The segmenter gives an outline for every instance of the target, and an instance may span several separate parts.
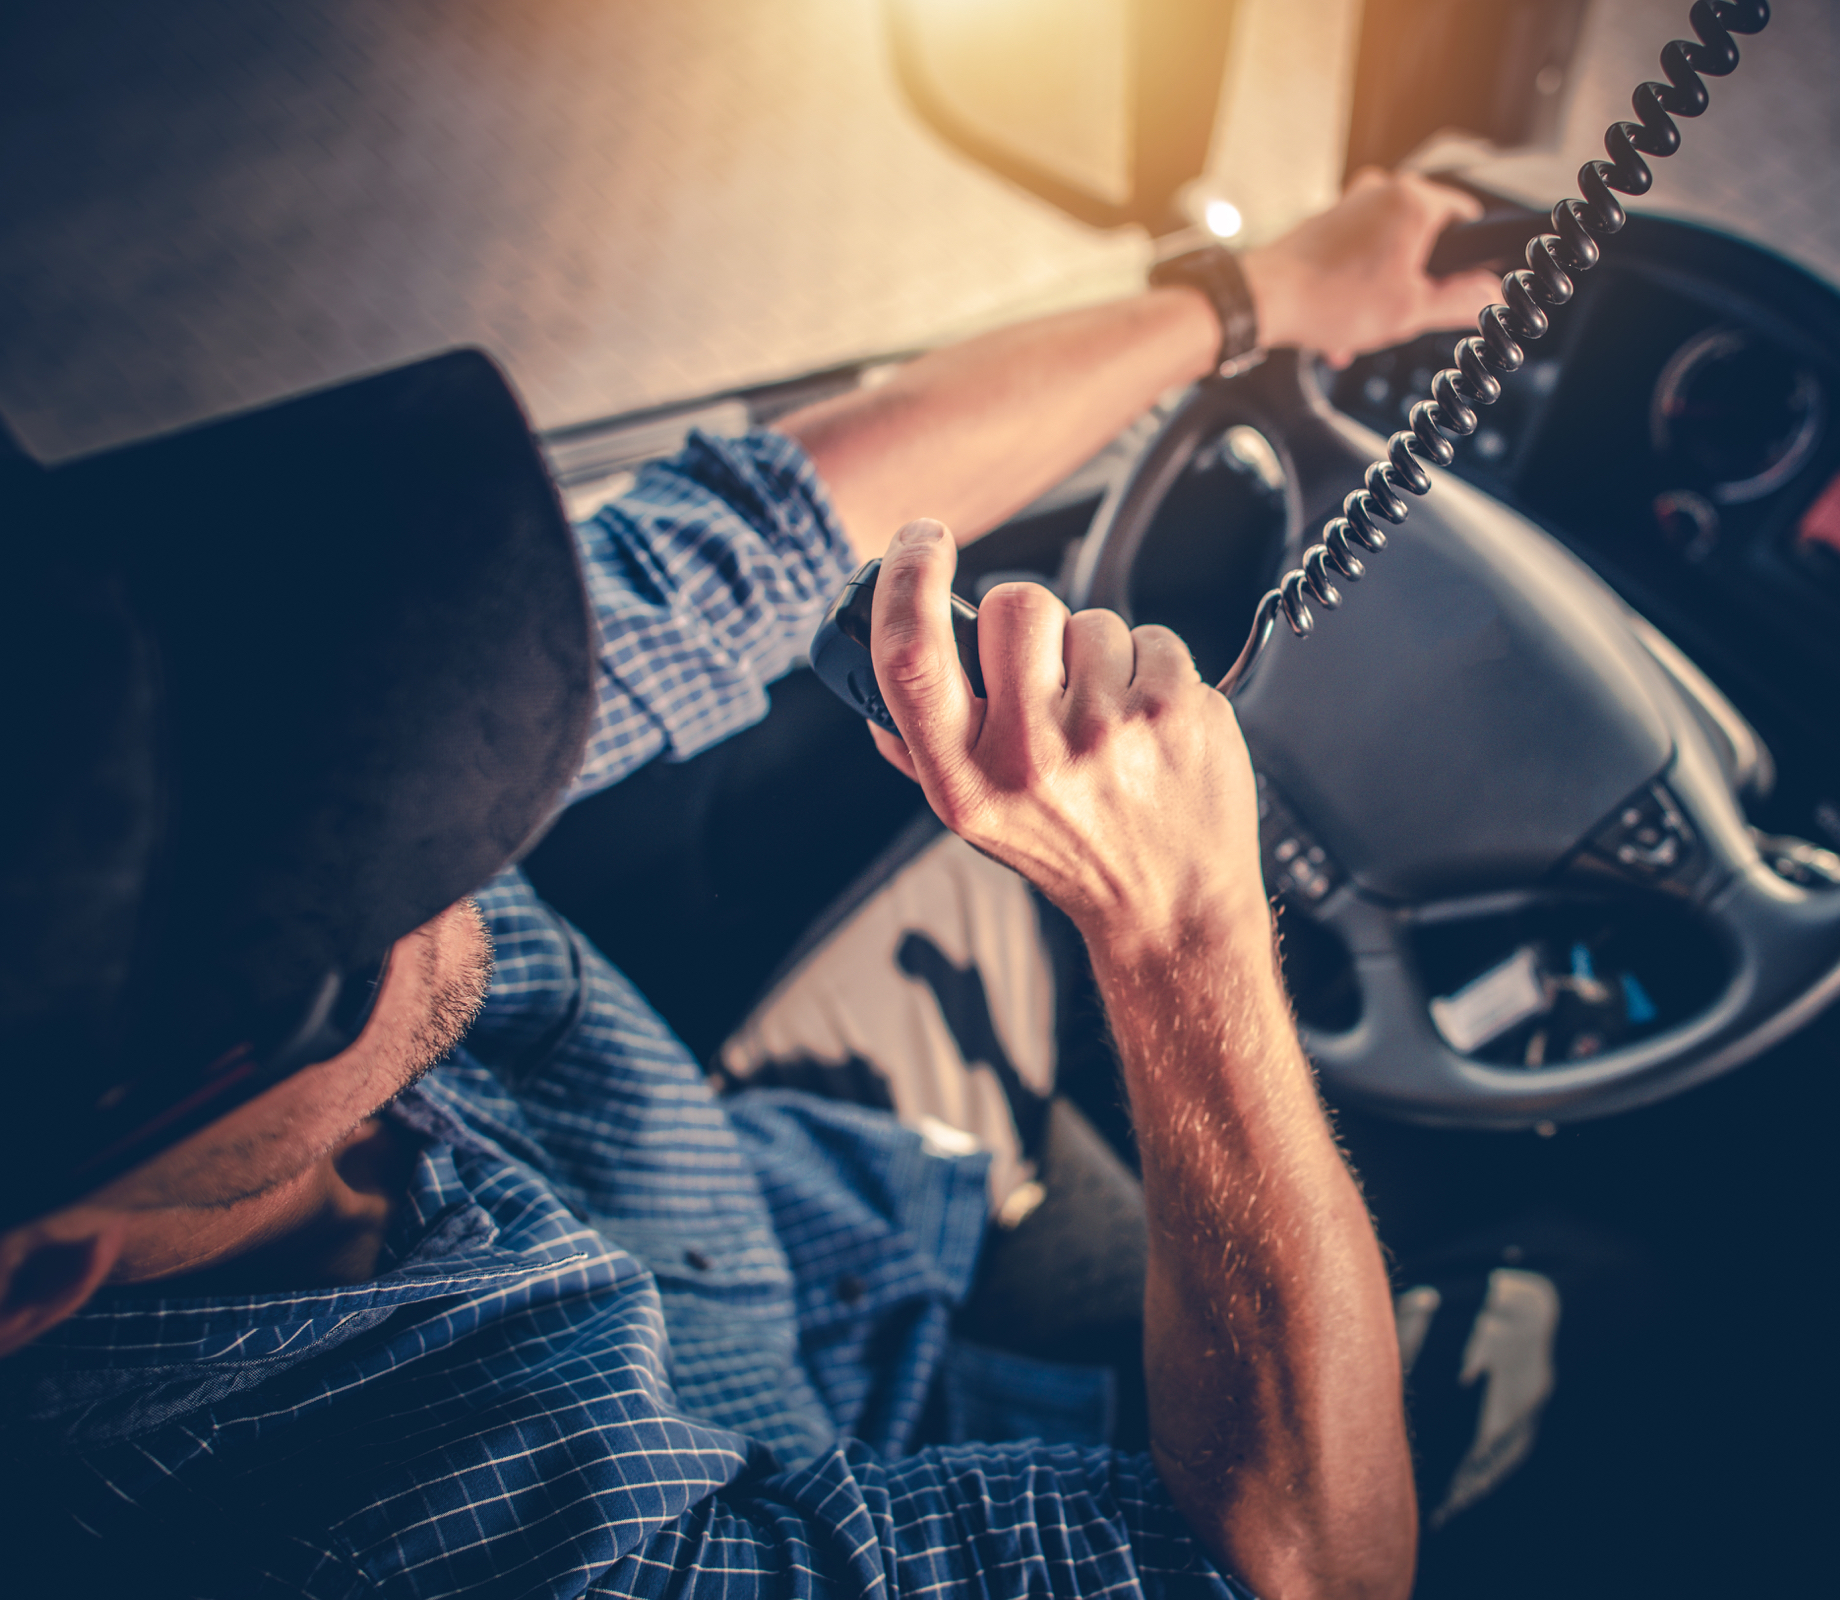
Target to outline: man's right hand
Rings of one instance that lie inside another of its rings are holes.
[[[885,555],[872,616],[872,657],[881,692],[905,740],[875,731],[884,754],[921,783],[939,817],[970,842],[1020,871],[1071,915],[1084,933],[1121,1061],[1142,1167],[1149,1228],[1144,1337],[1152,1454],[1173,1501],[1217,1560],[1271,1600],[1399,1600],[1411,1587],[1416,1525],[1391,1298],[1377,1240],[1325,1120],[1278,981],[1258,860],[1255,785],[1233,713],[1172,634],[1095,611],[1072,617],[1048,591],[1022,583],[994,588],[979,609],[979,653],[988,699],[975,699],[958,662],[948,616],[954,545],[938,522],[906,526]]]
[[[980,607],[977,636],[988,701],[974,698],[956,657],[947,610],[956,549],[942,525],[922,519],[900,531],[883,561],[872,622],[872,651],[878,684],[906,742],[874,730],[886,757],[919,781],[937,814],[967,841],[1020,872],[1072,917],[1090,942],[1119,954],[1238,924],[1254,926],[1261,944],[1268,940],[1268,906],[1259,876],[1256,789],[1236,721],[1225,697],[1200,679],[1186,645],[1165,627],[1128,628],[1116,614],[1098,609],[1074,615],[1047,590],[1027,583],[993,588]]]

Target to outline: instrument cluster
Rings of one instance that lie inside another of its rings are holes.
[[[1637,215],[1614,240],[1520,371],[1504,379],[1501,402],[1478,413],[1478,432],[1458,443],[1453,471],[1547,529],[1596,570],[1734,700],[1776,756],[1776,790],[1753,801],[1753,820],[1765,829],[1840,844],[1840,737],[1832,710],[1840,700],[1840,291],[1780,257],[1735,238],[1684,223]],[[1461,334],[1439,333],[1321,375],[1332,405],[1383,434],[1399,427]]]
[[[1531,349],[1527,367],[1505,379],[1503,398],[1458,447],[1455,471],[1548,527],[1668,630],[1756,638],[1760,630],[1792,636],[1807,656],[1840,670],[1840,295],[1785,262],[1747,244],[1680,223],[1636,217],[1624,235],[1606,243],[1604,265],[1581,283],[1576,302],[1554,314],[1554,334]],[[1382,433],[1397,428],[1459,336],[1443,332],[1361,359],[1326,381],[1334,405]]]

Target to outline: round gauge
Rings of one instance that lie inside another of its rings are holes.
[[[1698,334],[1675,351],[1658,378],[1651,401],[1650,428],[1653,450],[1717,504],[1736,504],[1763,498],[1788,482],[1813,452],[1822,434],[1826,405],[1820,381],[1784,351],[1734,328],[1714,328]]]
[[[1666,543],[1690,561],[1702,560],[1711,552],[1719,539],[1720,523],[1717,511],[1702,495],[1690,490],[1670,490],[1655,497],[1652,508],[1657,527]]]

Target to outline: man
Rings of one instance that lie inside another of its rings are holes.
[[[482,362],[457,357],[9,487],[16,504],[8,746],[22,758],[5,823],[4,1070],[12,1102],[0,1247],[0,1419],[10,1560],[57,1592],[336,1593],[775,1591],[1200,1589],[1279,1596],[1406,1593],[1416,1530],[1391,1302],[1376,1240],[1319,1109],[1274,970],[1251,777],[1230,711],[1173,638],[1012,585],[987,597],[979,630],[987,699],[969,695],[945,618],[953,529],[971,537],[1059,477],[1165,390],[1218,364],[1225,313],[1195,288],[1175,285],[926,356],[880,389],[796,413],[774,434],[693,444],[579,533],[593,628],[585,624],[528,446]],[[874,1114],[788,1092],[743,1092],[721,1103],[641,997],[506,867],[540,830],[557,794],[605,786],[661,752],[684,757],[754,718],[838,582],[893,531],[874,619],[876,673],[905,740],[877,739],[954,830],[1035,882],[1085,936],[1125,1070],[1151,1221],[1144,1322],[1152,1452],[970,1440],[941,1417],[1048,1414],[1066,1371],[964,1349],[949,1331],[985,1230],[983,1169]],[[1471,202],[1415,180],[1371,176],[1329,213],[1240,263],[1263,339],[1348,353],[1468,318],[1488,280],[1426,280],[1429,245]]]

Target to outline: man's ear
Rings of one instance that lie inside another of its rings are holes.
[[[83,1219],[68,1216],[25,1225],[0,1238],[0,1358],[15,1352],[78,1310],[105,1280],[120,1253],[126,1233],[120,1221],[97,1212]]]

